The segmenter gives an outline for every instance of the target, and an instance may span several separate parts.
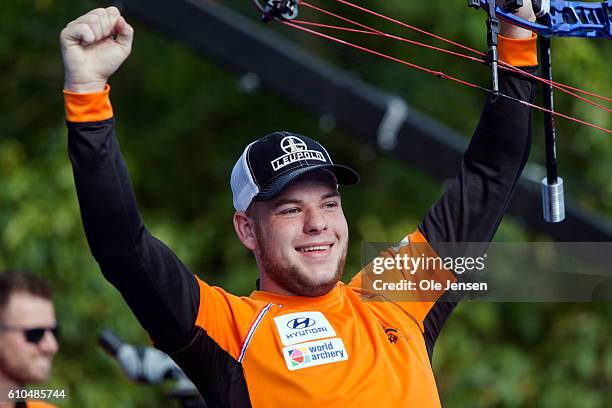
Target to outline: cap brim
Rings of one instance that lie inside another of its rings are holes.
[[[295,169],[279,176],[271,180],[271,181],[261,188],[260,192],[252,199],[255,201],[262,201],[271,199],[277,196],[289,184],[297,178],[305,174],[313,171],[322,169],[330,171],[336,178],[339,185],[350,185],[358,183],[360,178],[357,172],[351,168],[347,166],[336,164],[326,164],[322,165],[316,165]]]

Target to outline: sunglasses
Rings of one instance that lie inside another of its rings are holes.
[[[37,344],[42,340],[46,332],[50,331],[57,340],[59,333],[59,326],[50,327],[46,327],[26,328],[11,326],[0,325],[0,331],[22,331],[24,334],[25,340],[30,343]]]

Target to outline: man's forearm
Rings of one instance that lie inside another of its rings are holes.
[[[424,218],[420,228],[430,242],[487,242],[491,240],[506,210],[518,180],[527,160],[531,144],[531,109],[520,103],[501,96],[494,103],[488,98],[457,175],[452,181],[439,201],[432,206]],[[535,90],[533,80],[505,72],[500,74],[500,92],[511,97],[527,101],[533,101]],[[530,53],[525,52],[517,57],[528,62],[529,54],[535,64],[535,42]],[[536,67],[527,67],[526,70],[534,71]],[[522,40],[536,42],[534,39]],[[517,44],[501,44],[512,46]]]
[[[141,220],[125,163],[122,157],[114,131],[114,121],[108,100],[107,92],[79,96],[66,91],[66,102],[68,114],[69,154],[72,163],[83,223],[90,247],[105,276],[121,293],[141,323],[158,345],[171,346],[181,342],[192,332],[199,303],[199,290],[194,276],[166,246],[148,233]]]
[[[119,152],[119,146],[113,134],[114,120],[110,119],[104,121],[89,123],[81,123],[67,122],[69,137],[69,155],[72,163],[83,223],[92,253],[98,262],[133,251],[135,247],[143,239],[144,227],[138,212],[125,165]]]
[[[532,114],[529,107],[500,95],[494,103],[488,98],[457,175],[448,185],[442,197],[429,209],[419,228],[438,255],[442,257],[479,256],[486,250],[487,243],[491,241],[505,213],[529,154],[531,143]],[[430,354],[446,320],[456,305],[461,293],[444,294],[430,310],[423,322],[425,329],[424,337]],[[500,47],[500,58],[516,65],[531,66],[523,68],[533,73],[537,64],[535,48],[535,38],[506,41],[502,37]],[[500,92],[517,99],[532,102],[535,94],[535,85],[533,81],[515,74],[501,73],[499,78]],[[461,242],[479,242],[483,245],[469,245],[470,254],[465,253],[466,248]]]

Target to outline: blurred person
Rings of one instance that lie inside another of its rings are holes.
[[[230,179],[234,206],[233,226],[240,241],[254,254],[260,274],[260,286],[248,297],[237,297],[196,277],[169,248],[150,234],[142,222],[115,133],[115,120],[110,101],[108,80],[131,53],[133,30],[115,7],[96,9],[69,23],[60,35],[65,77],[64,90],[68,132],[68,144],[83,221],[90,248],[106,279],[116,286],[158,348],[172,356],[199,389],[210,406],[259,407],[395,406],[440,407],[440,402],[431,364],[434,343],[457,302],[363,302],[359,272],[348,285],[341,282],[348,243],[348,227],[337,185],[357,183],[359,175],[348,167],[334,164],[324,147],[311,138],[286,131],[272,133],[246,146],[235,165]],[[414,250],[417,244],[432,246],[436,251],[438,242],[490,242],[505,212],[527,158],[531,143],[531,109],[502,97],[495,102],[487,100],[457,176],[448,185],[441,198],[427,212],[417,230],[404,237],[402,251]],[[499,58],[534,72],[537,65],[535,34],[502,21]],[[534,101],[534,82],[519,75],[501,71],[500,92],[522,100]],[[518,12],[524,19],[536,20],[529,0]]]
[[[30,273],[14,271],[0,272],[0,389],[4,393],[31,385],[44,383],[49,379],[53,358],[58,349],[58,345],[56,337],[57,325],[50,287],[44,280]],[[0,408],[19,407],[39,408],[52,407],[52,405],[38,401],[16,402],[8,402],[3,394],[0,400]]]

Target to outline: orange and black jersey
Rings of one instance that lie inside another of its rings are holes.
[[[84,226],[91,250],[105,276],[121,293],[157,346],[172,356],[201,391],[210,406],[296,407],[309,405],[327,407],[370,406],[402,406],[439,407],[440,403],[431,365],[433,347],[444,323],[456,305],[452,302],[363,302],[360,296],[360,272],[348,285],[340,283],[326,295],[316,298],[285,296],[256,290],[248,297],[235,296],[201,281],[166,246],[147,231],[139,215],[127,172],[114,131],[114,120],[106,88],[102,93],[82,95],[65,92],[69,134],[69,148]],[[491,240],[505,212],[529,153],[531,141],[531,113],[528,107],[501,97],[496,103],[487,102],[456,177],[450,182],[441,198],[428,211],[418,229],[407,237],[401,251],[413,251],[416,245],[428,245],[431,252],[444,256],[436,242],[487,242]],[[500,58],[516,65],[535,66],[535,39],[511,40],[500,38]],[[501,73],[500,91],[516,98],[531,101],[534,96],[534,84],[528,79],[513,74]]]

